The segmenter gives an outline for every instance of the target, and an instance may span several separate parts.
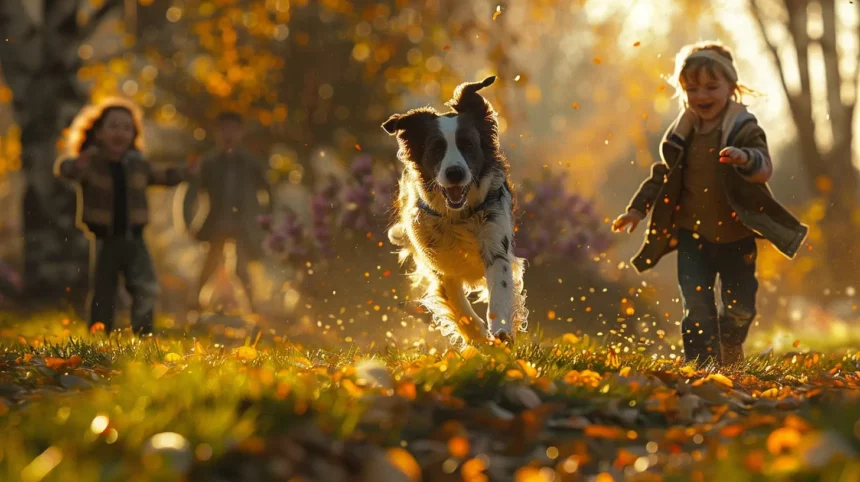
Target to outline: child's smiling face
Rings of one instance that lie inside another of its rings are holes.
[[[683,86],[689,106],[702,120],[707,121],[715,120],[720,115],[730,99],[732,87],[723,74],[718,69],[710,72],[705,68],[699,68],[682,77]]]
[[[96,132],[96,137],[100,143],[108,152],[114,158],[120,158],[127,150],[131,148],[135,138],[135,125],[132,116],[124,110],[120,109],[113,109],[108,112],[105,117],[102,125]]]

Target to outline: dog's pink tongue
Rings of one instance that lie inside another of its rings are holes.
[[[457,186],[455,187],[451,187],[447,188],[448,197],[450,201],[455,202],[461,200],[463,194],[464,188],[461,186]]]

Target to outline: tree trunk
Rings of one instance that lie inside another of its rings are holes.
[[[64,130],[88,100],[87,94],[76,78],[80,62],[77,52],[81,41],[91,29],[77,23],[79,4],[78,0],[43,0],[42,4],[25,10],[23,0],[7,0],[0,3],[0,27],[11,40],[0,45],[0,60],[5,80],[13,92],[15,120],[21,128],[22,166],[26,183],[23,205],[24,271],[24,300],[61,304],[65,299],[80,308],[87,294],[89,247],[88,241],[75,226],[75,217],[77,198],[74,188],[54,178],[53,167],[57,154],[56,145]],[[100,19],[106,11],[97,11],[93,18]],[[104,8],[109,8],[113,2],[107,2]]]
[[[839,70],[839,52],[837,48],[837,21],[834,0],[820,0],[823,33],[819,40],[809,37],[807,8],[810,2],[803,0],[784,0],[783,6],[787,14],[785,24],[790,35],[797,62],[797,72],[801,88],[796,92],[788,86],[784,67],[779,54],[779,46],[766,35],[765,15],[756,0],[750,0],[751,12],[774,59],[797,132],[798,145],[809,186],[825,202],[825,213],[819,224],[828,266],[824,268],[828,275],[826,283],[829,288],[839,291],[848,286],[860,287],[860,254],[857,241],[860,236],[860,224],[857,220],[860,203],[860,176],[853,163],[854,111],[858,86],[858,72],[848,79],[842,79]],[[834,143],[828,151],[818,144],[815,137],[815,122],[812,109],[812,89],[809,71],[809,47],[817,43],[823,54],[829,123]],[[854,99],[843,100],[841,94],[843,80],[851,80],[855,93]]]

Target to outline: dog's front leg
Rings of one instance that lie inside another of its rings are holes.
[[[445,294],[447,301],[453,310],[456,323],[461,334],[467,342],[485,341],[488,337],[487,325],[474,310],[466,295],[462,281],[459,279],[447,277],[443,279],[441,284]]]
[[[481,254],[485,267],[485,271],[488,293],[488,310],[487,321],[489,325],[490,332],[494,334],[504,333],[514,336],[513,303],[514,288],[513,277],[513,225],[509,208],[495,214],[482,230],[481,237]]]

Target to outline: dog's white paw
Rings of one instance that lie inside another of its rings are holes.
[[[388,238],[391,244],[402,247],[406,246],[408,239],[408,235],[405,228],[402,224],[394,224],[388,231]]]

